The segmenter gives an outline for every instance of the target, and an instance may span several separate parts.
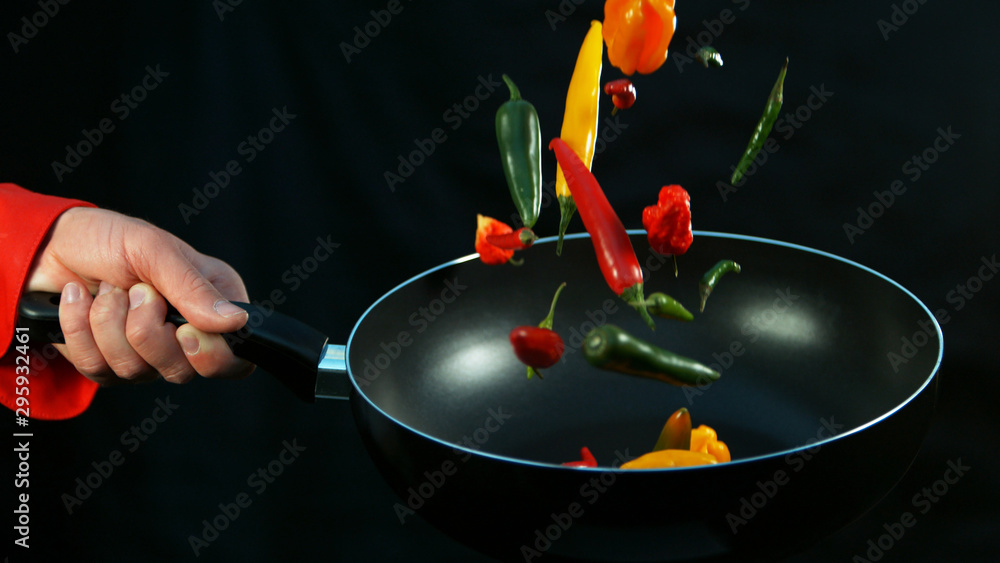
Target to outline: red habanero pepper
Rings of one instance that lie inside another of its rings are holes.
[[[625,228],[611,206],[596,179],[570,147],[559,138],[553,138],[548,147],[554,151],[586,229],[591,236],[599,266],[609,287],[627,303],[637,310],[652,330],[656,326],[647,311],[643,294],[643,281],[641,268]]]
[[[596,459],[587,447],[582,447],[580,451],[581,457],[580,461],[565,462],[560,465],[570,467],[597,467],[598,465]]]
[[[489,265],[500,265],[509,262],[517,264],[513,259],[514,250],[504,249],[489,243],[487,239],[490,236],[501,236],[514,232],[511,227],[495,219],[479,214],[477,218],[477,227],[475,241],[475,249],[483,263]]]
[[[676,256],[683,254],[687,251],[693,240],[689,194],[680,185],[668,185],[660,189],[657,205],[646,207],[643,212],[642,221],[647,233],[648,242],[653,250],[662,255],[674,255],[675,277],[677,273],[677,267]]]
[[[531,229],[527,227],[523,227],[515,231],[505,234],[487,235],[486,240],[489,244],[505,250],[522,250],[530,247],[538,238]]]
[[[621,78],[604,84],[604,93],[612,96],[612,101],[615,107],[611,115],[615,115],[619,109],[627,109],[633,106],[636,99],[636,91],[631,81],[626,78]]]

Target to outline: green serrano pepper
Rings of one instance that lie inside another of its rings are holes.
[[[583,346],[584,356],[590,364],[600,368],[653,379],[681,386],[691,386],[714,381],[720,378],[719,373],[696,361],[660,348],[630,335],[617,326],[606,324],[592,330],[586,335]]]
[[[767,102],[764,113],[756,127],[742,157],[732,173],[730,183],[735,184],[741,180],[744,174],[762,148],[774,124],[778,118],[783,101],[783,84],[786,74],[788,60],[787,58],[773,87]]]
[[[722,260],[717,263],[709,270],[704,274],[699,283],[699,292],[701,300],[700,307],[700,311],[703,312],[707,300],[709,296],[722,276],[730,272],[740,273],[741,269],[739,264],[731,260]]]
[[[646,300],[646,306],[649,313],[665,318],[686,321],[692,321],[694,317],[680,302],[666,294],[660,292],[656,292],[648,296]]]
[[[523,100],[517,87],[507,75],[502,76],[510,91],[510,100],[501,105],[496,114],[496,129],[503,170],[511,194],[524,226],[529,228],[534,226],[538,218],[541,206],[542,193],[541,148],[540,126],[536,110],[530,102]]]

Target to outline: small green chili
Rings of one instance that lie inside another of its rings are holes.
[[[680,302],[666,294],[659,291],[648,296],[646,300],[647,311],[652,314],[665,318],[686,321],[692,321],[694,317]]]
[[[785,63],[780,72],[778,79],[774,85],[767,102],[764,113],[756,127],[742,157],[734,170],[730,180],[730,184],[735,184],[741,180],[744,174],[762,148],[774,124],[778,118],[783,101],[783,83],[786,73],[788,62],[787,57]]]
[[[707,299],[723,275],[730,272],[740,273],[741,269],[739,264],[731,260],[722,260],[717,263],[709,270],[704,274],[699,283],[699,292],[701,300],[700,307],[700,311],[703,312]]]
[[[704,46],[699,49],[694,58],[699,62],[703,64],[705,68],[709,68],[710,65],[715,68],[723,66],[723,61],[720,53],[715,49],[710,46]]]
[[[510,91],[510,99],[499,107],[496,116],[496,129],[503,170],[511,194],[524,226],[529,228],[535,225],[540,211],[542,198],[541,143],[539,120],[535,109],[531,103],[521,98],[521,94],[514,83],[506,74],[502,76]]]
[[[720,378],[720,373],[696,361],[657,347],[630,335],[614,325],[606,324],[590,331],[585,337],[583,347],[584,356],[590,364],[599,368],[653,379],[681,386],[692,386],[714,381]]]

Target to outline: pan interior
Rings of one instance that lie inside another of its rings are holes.
[[[652,253],[641,231],[631,239],[644,270],[646,295],[660,290],[680,300],[696,317],[691,323],[658,319],[655,333],[608,288],[598,267],[590,237],[579,236],[566,240],[562,257],[555,257],[553,241],[541,241],[523,254],[524,266],[485,266],[474,256],[418,276],[381,298],[358,323],[348,345],[348,365],[359,396],[400,423],[437,440],[508,457],[547,464],[577,459],[580,446],[588,446],[602,463],[611,463],[618,453],[634,456],[650,451],[667,416],[682,406],[691,410],[693,423],[714,426],[737,459],[787,450],[863,426],[897,408],[927,383],[941,358],[940,330],[924,306],[894,282],[854,263],[808,249],[765,240],[698,232],[690,251],[678,259],[680,276],[675,278],[671,259]],[[708,364],[722,373],[720,381],[701,387],[684,388],[598,369],[587,364],[579,348],[588,329],[607,322],[663,348]],[[512,351],[507,335],[516,325],[537,325],[546,314],[555,290],[562,281],[567,283],[556,308],[554,328],[567,345],[563,361],[530,380]],[[698,310],[698,281],[703,273],[721,258],[740,262],[743,273],[724,276],[701,314]]]

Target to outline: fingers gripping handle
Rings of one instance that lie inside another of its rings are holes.
[[[327,344],[327,337],[309,326],[283,314],[244,303],[234,303],[249,312],[248,323],[241,330],[223,335],[234,354],[259,366],[274,376],[299,397],[309,403],[315,400],[317,372]],[[64,343],[58,315],[60,295],[55,293],[29,292],[22,296],[19,305],[17,326],[28,328],[34,340],[55,343]],[[165,320],[178,325],[188,322],[170,306]]]

